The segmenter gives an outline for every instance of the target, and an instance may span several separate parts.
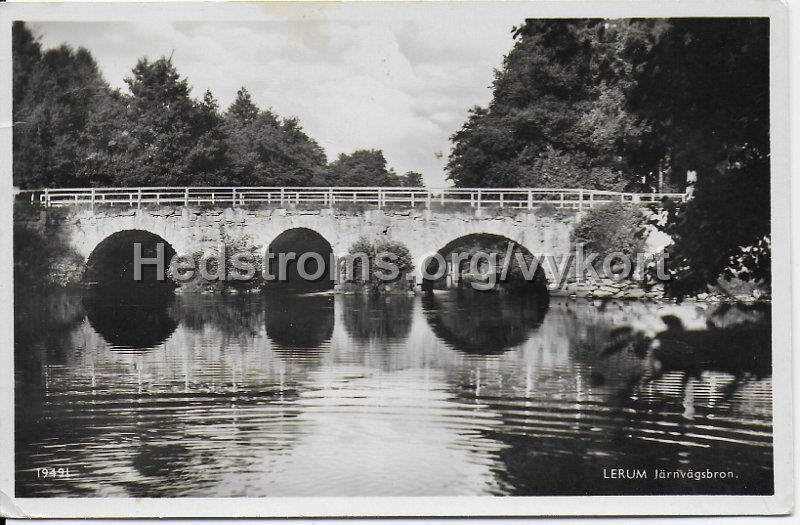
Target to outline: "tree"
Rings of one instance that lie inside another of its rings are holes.
[[[85,144],[84,160],[80,165],[85,180],[90,181],[92,186],[106,186],[125,185],[129,173],[135,169],[133,152],[134,146],[130,135],[127,108],[129,98],[118,90],[113,90],[97,98],[83,133]]]
[[[243,185],[278,186],[307,186],[316,184],[323,174],[327,161],[324,151],[315,141],[306,135],[296,118],[281,119],[270,110],[261,111],[253,102],[248,91],[242,88],[225,114],[225,128],[234,182]]]
[[[197,140],[192,149],[187,160],[187,168],[190,175],[190,184],[210,186],[220,184],[227,184],[231,182],[228,178],[230,174],[231,162],[229,157],[223,118],[218,111],[218,103],[208,89],[204,95],[203,99],[199,104],[195,119],[193,132],[197,135]]]
[[[646,130],[636,115],[626,109],[626,95],[631,87],[631,70],[624,61],[622,42],[630,30],[630,21],[573,20],[529,20],[515,31],[516,45],[506,57],[493,85],[493,99],[487,108],[473,108],[464,127],[452,136],[453,147],[447,167],[449,178],[459,186],[496,187],[535,186],[540,187],[578,187],[617,190],[633,186],[636,180],[628,156],[629,144],[635,144]]]
[[[24,24],[20,22],[13,25],[14,99],[13,103],[14,137],[13,144],[14,184],[25,188],[91,185],[92,181],[85,178],[82,164],[85,159],[86,147],[85,127],[91,118],[97,101],[107,95],[109,90],[89,52],[82,48],[76,50],[65,45],[42,52],[38,41]]]
[[[769,20],[765,19],[685,19],[630,20],[530,20],[515,30],[516,43],[495,78],[492,101],[487,108],[473,108],[464,127],[452,136],[453,148],[448,165],[449,177],[459,186],[549,186],[643,190],[655,189],[663,178],[665,191],[684,191],[690,170],[698,175],[692,199],[684,205],[671,207],[660,226],[673,238],[667,268],[673,276],[666,289],[676,297],[701,291],[722,276],[770,282]]]
[[[693,198],[685,205],[672,208],[663,228],[673,239],[667,266],[673,277],[666,287],[676,297],[701,291],[722,276],[770,282],[770,240],[769,21],[765,19],[675,19],[659,24],[651,23],[651,31],[627,50],[636,70],[636,89],[631,93],[630,108],[642,116],[655,131],[641,150],[652,165],[660,161],[669,166],[669,177],[683,183],[689,170],[696,172],[697,178]]]
[[[190,88],[186,79],[181,77],[169,58],[163,57],[152,62],[145,58],[140,59],[125,81],[131,94],[127,102],[127,124],[130,140],[128,151],[132,161],[127,172],[119,175],[123,178],[117,182],[122,185],[141,186],[183,186],[191,183],[190,160],[197,141],[204,131],[196,127],[199,110],[190,96]]]
[[[24,96],[30,85],[30,79],[34,68],[41,59],[41,44],[23,21],[14,21],[12,27],[12,53],[13,87],[12,94],[15,115],[23,100]]]
[[[249,92],[246,88],[242,87],[237,91],[237,97],[227,110],[227,116],[232,119],[244,124],[252,122],[259,114],[260,111],[253,101]]]
[[[329,185],[342,186],[399,186],[402,180],[391,169],[387,169],[387,163],[382,150],[357,150],[350,154],[341,153],[337,159],[330,164],[327,171],[326,178]]]
[[[425,183],[422,174],[414,171],[409,171],[404,174],[400,176],[400,185],[404,187],[408,187],[415,188],[424,187]]]

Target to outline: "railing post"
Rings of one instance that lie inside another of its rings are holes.
[[[50,207],[51,204],[50,199],[49,189],[46,188],[44,191],[45,201],[45,205],[46,207]]]
[[[480,209],[481,209],[482,203],[482,190],[480,189],[478,189],[477,194],[477,208]]]
[[[235,208],[237,204],[237,199],[236,188],[234,187],[231,188],[232,192],[232,207],[234,207]]]
[[[188,207],[189,203],[189,188],[187,187],[185,188],[184,189],[184,206],[187,207]]]
[[[138,189],[137,187],[137,209],[139,209],[141,208],[142,198],[142,190],[140,186]]]
[[[382,207],[382,203],[383,193],[381,188],[378,188],[377,193],[377,202],[378,208],[381,208]]]
[[[530,189],[528,189],[528,196],[527,194],[528,202],[528,209],[532,209],[533,207],[533,191]]]
[[[284,204],[285,192],[283,187],[281,187],[280,190],[280,205],[283,206]]]
[[[589,195],[589,199],[590,203],[589,204],[589,209],[594,208],[594,191],[590,191]]]
[[[559,193],[560,201],[560,208],[563,209],[564,207],[564,203],[565,197],[563,192],[561,192]]]
[[[580,211],[583,207],[584,193],[583,189],[580,189],[579,192],[579,203],[578,208]]]
[[[91,196],[90,207],[93,211],[95,200],[95,187],[91,188]]]
[[[334,203],[334,198],[335,200],[333,189],[331,186],[328,190],[328,203],[329,207],[333,207]]]
[[[502,208],[504,207],[504,195],[501,191],[499,194],[499,207]]]
[[[427,189],[426,187],[426,208],[429,209],[431,208],[431,200],[432,198],[430,189]]]

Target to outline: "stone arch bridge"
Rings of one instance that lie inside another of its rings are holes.
[[[359,237],[377,238],[384,237],[406,244],[414,260],[417,283],[422,282],[419,262],[462,237],[484,234],[510,239],[534,255],[563,256],[574,252],[571,233],[586,211],[599,203],[616,201],[657,202],[663,195],[614,194],[584,190],[537,190],[545,193],[533,194],[531,189],[497,190],[494,196],[487,190],[438,190],[447,194],[424,189],[352,189],[315,189],[303,189],[295,195],[287,188],[271,189],[275,194],[257,193],[262,198],[255,202],[245,198],[257,194],[231,188],[218,189],[209,196],[208,189],[162,189],[159,195],[154,194],[158,189],[137,190],[53,190],[31,193],[31,200],[39,200],[47,208],[52,206],[69,207],[63,226],[65,240],[86,262],[102,242],[117,233],[135,231],[157,235],[179,254],[206,252],[219,244],[224,234],[234,238],[246,238],[259,249],[266,249],[284,232],[300,228],[313,231],[329,243],[333,254],[342,257]],[[651,233],[646,250],[652,253],[660,251],[669,239]],[[547,282],[554,282],[554,276],[549,265],[544,265]],[[352,204],[367,204],[360,209],[352,209]]]
[[[307,211],[234,209],[202,210],[165,207],[153,210],[133,210],[77,211],[68,215],[66,230],[70,244],[87,261],[101,242],[114,234],[132,230],[148,232],[159,236],[179,254],[189,254],[199,251],[207,251],[218,245],[224,233],[233,238],[246,237],[261,250],[266,249],[285,231],[302,228],[316,232],[329,243],[334,254],[342,257],[360,237],[377,238],[386,237],[403,243],[408,247],[414,260],[419,283],[421,275],[418,262],[462,237],[478,234],[496,235],[514,241],[535,255],[568,254],[571,248],[570,233],[582,214],[540,216],[533,212],[510,217],[478,217],[464,214],[421,212],[387,212],[379,210],[368,210],[356,215],[335,213],[328,210]]]

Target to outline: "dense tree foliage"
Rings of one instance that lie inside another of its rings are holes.
[[[504,187],[509,186],[572,187],[651,191],[663,180],[663,190],[684,191],[689,171],[697,175],[692,199],[688,204],[672,208],[661,226],[673,237],[668,268],[674,277],[668,290],[678,296],[699,291],[722,274],[769,282],[770,185],[769,154],[769,24],[768,19],[696,19],[598,20],[530,20],[515,30],[516,43],[494,80],[492,100],[487,108],[474,107],[464,127],[452,136],[453,146],[448,165],[449,177],[458,186]]]
[[[404,187],[424,187],[425,185],[424,179],[422,174],[418,172],[413,171],[409,171],[400,176],[400,185]]]
[[[672,209],[663,226],[673,239],[668,266],[674,278],[669,284],[670,292],[679,296],[703,290],[720,276],[770,283],[770,231],[769,22],[767,18],[731,19],[675,19],[668,23],[650,24],[640,49],[645,50],[635,63],[637,88],[632,92],[630,107],[649,122],[654,132],[651,140],[643,150],[650,154],[651,164],[665,158],[673,177],[683,181],[689,169],[697,173],[692,200],[686,205]]]
[[[273,185],[294,186],[313,185],[317,183],[326,169],[326,156],[321,147],[304,133],[297,120],[293,118],[282,119],[269,110],[260,111],[255,105],[246,89],[242,88],[228,110],[225,117],[225,133],[229,150],[231,154],[232,182],[246,186],[264,186]]]
[[[449,177],[459,186],[476,187],[577,187],[603,189],[622,189],[631,185],[630,175],[634,171],[629,151],[649,131],[640,118],[626,109],[627,95],[632,85],[630,64],[624,60],[622,42],[633,29],[629,21],[575,20],[531,20],[516,30],[516,44],[506,58],[502,69],[496,73],[492,100],[488,108],[473,107],[466,125],[452,136],[454,145],[448,165]]]
[[[391,170],[387,169],[387,162],[381,150],[359,150],[349,154],[340,154],[336,160],[332,162],[327,174],[328,181],[331,185],[335,181],[344,186],[400,186],[403,180]]]
[[[224,113],[210,91],[199,100],[193,99],[188,79],[181,77],[170,58],[140,59],[126,79],[127,91],[111,89],[105,81],[89,51],[65,46],[43,51],[37,39],[21,21],[13,26],[14,184],[22,188],[94,186],[182,186],[186,185],[295,186],[325,185],[392,186],[422,183],[417,175],[398,176],[388,166],[381,150],[366,150],[342,155],[328,166],[324,150],[304,132],[297,118],[283,118],[256,105],[244,87]]]
[[[13,148],[15,181],[24,181],[29,186],[78,186],[86,183],[86,172],[83,162],[87,153],[87,140],[83,131],[95,110],[95,105],[108,90],[91,55],[84,49],[75,50],[67,46],[62,46],[42,52],[40,45],[20,22],[14,22],[13,41],[13,65],[14,73],[13,96],[14,141]]]

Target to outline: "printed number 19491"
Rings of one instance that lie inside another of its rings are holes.
[[[37,468],[37,478],[67,478],[70,476],[70,472],[69,468]]]

